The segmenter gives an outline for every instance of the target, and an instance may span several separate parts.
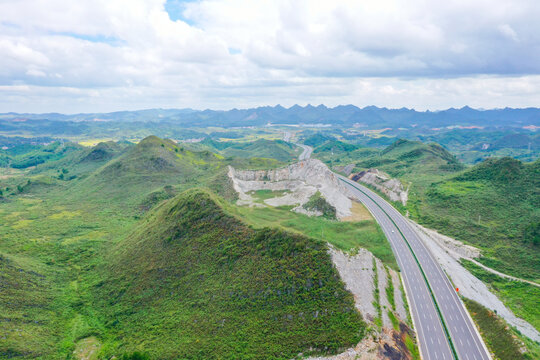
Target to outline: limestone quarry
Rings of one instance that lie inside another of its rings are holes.
[[[232,181],[235,190],[239,196],[238,205],[260,206],[249,193],[257,190],[288,191],[284,195],[264,200],[265,205],[276,206],[291,205],[295,206],[294,211],[311,215],[320,215],[303,209],[303,205],[308,202],[310,198],[319,191],[327,202],[336,209],[336,218],[342,219],[351,215],[352,201],[346,196],[347,192],[334,173],[321,161],[314,159],[308,159],[285,167],[269,170],[237,170],[230,166],[228,174]]]

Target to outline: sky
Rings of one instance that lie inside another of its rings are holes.
[[[207,0],[191,1],[169,0],[0,0],[0,112],[101,112],[155,108],[231,109],[280,104],[284,106],[313,104],[400,107],[436,110],[467,105],[477,108],[540,107],[540,0],[289,0]]]

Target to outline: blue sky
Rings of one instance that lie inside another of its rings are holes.
[[[430,0],[323,1],[317,0],[201,0],[197,1],[161,0],[47,0],[3,0],[0,7],[0,112],[87,112],[162,107],[226,109],[264,105],[322,103],[331,106],[350,103],[360,106],[372,105],[433,110],[467,105],[484,108],[540,106],[540,2],[531,0],[458,0],[452,1]]]

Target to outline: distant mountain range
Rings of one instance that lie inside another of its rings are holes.
[[[341,105],[333,108],[329,108],[323,105],[316,106],[308,105],[304,107],[297,105],[287,108],[278,105],[273,107],[269,106],[246,109],[234,109],[226,111],[182,109],[153,109],[134,111],[125,111],[106,113],[91,113],[67,115],[58,113],[32,114],[5,113],[0,115],[0,120],[9,121],[41,120],[82,122],[87,121],[149,122],[166,122],[180,125],[201,127],[210,126],[235,127],[273,125],[314,125],[325,126],[329,125],[367,127],[414,127],[433,128],[451,126],[476,127],[518,127],[531,126],[535,128],[540,126],[540,108],[529,108],[517,109],[511,108],[484,110],[473,109],[467,106],[459,109],[452,108],[440,111],[418,111],[406,108],[396,109],[381,108],[374,106],[360,108],[353,105]]]

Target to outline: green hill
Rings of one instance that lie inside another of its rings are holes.
[[[164,140],[154,136],[149,136],[136,145],[131,147],[123,154],[108,162],[79,184],[75,191],[91,192],[100,197],[109,197],[122,203],[130,200],[141,201],[143,197],[161,187],[168,185],[181,186],[196,183],[210,172],[217,171],[224,167],[223,157],[208,151],[192,151],[169,140]]]
[[[106,142],[101,142],[95,146],[85,151],[82,155],[80,161],[81,163],[90,162],[95,162],[106,161],[111,159],[117,155],[122,151],[124,147],[117,143],[112,141]]]
[[[415,186],[427,186],[432,182],[456,173],[465,167],[450,153],[438,144],[426,144],[416,141],[400,139],[381,151],[376,149],[364,148],[337,141],[327,143],[315,149],[314,156],[320,159],[332,167],[339,165],[355,164],[354,173],[371,168],[376,168],[407,182],[411,182]]]
[[[209,139],[205,139],[200,144],[211,148],[228,157],[253,158],[269,158],[284,162],[288,162],[297,158],[298,154],[297,147],[290,143],[280,140],[273,140],[261,139],[251,142],[222,142]]]
[[[363,337],[365,326],[360,315],[355,309],[352,295],[346,291],[332,263],[324,243],[301,236],[278,230],[252,228],[230,215],[217,198],[208,192],[194,188],[163,204],[146,218],[132,234],[118,244],[106,259],[101,280],[95,284],[97,307],[102,309],[111,337],[106,346],[109,350],[107,356],[140,350],[163,359],[206,359],[210,358],[233,359],[291,359],[299,353],[332,353],[357,343]]]
[[[358,163],[357,166],[367,168],[375,167],[385,171],[395,177],[411,178],[420,175],[439,175],[453,172],[464,169],[464,166],[450,153],[438,144],[425,144],[420,142],[400,139],[384,149],[379,156],[375,155],[370,158]]]
[[[509,158],[486,160],[461,174],[450,179],[432,184],[421,199],[411,207],[411,213],[423,223],[441,230],[450,235],[482,248],[486,256],[482,262],[501,271],[530,279],[540,279],[540,241],[539,237],[540,219],[540,161],[528,164]]]
[[[320,153],[329,152],[333,154],[344,153],[350,152],[356,150],[358,146],[340,141],[336,140],[331,140],[333,141],[328,141],[318,146],[314,149],[314,153]]]
[[[318,132],[314,134],[305,138],[303,141],[304,144],[309,146],[316,147],[320,146],[327,142],[332,141],[336,141],[336,138],[330,135],[328,135],[322,134]]]
[[[54,349],[60,337],[60,332],[55,323],[55,309],[52,305],[52,294],[50,281],[37,269],[33,266],[20,262],[0,253],[0,316],[1,320],[0,359],[23,358],[34,358],[44,355],[44,351]]]

